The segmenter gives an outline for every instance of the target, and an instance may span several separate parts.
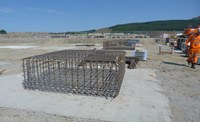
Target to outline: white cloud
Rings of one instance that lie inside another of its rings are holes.
[[[12,13],[14,11],[10,8],[0,8],[0,13]]]

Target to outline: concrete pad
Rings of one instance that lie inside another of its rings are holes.
[[[103,98],[86,96],[82,96],[67,94],[52,93],[42,92],[38,91],[24,90],[22,86],[23,79],[22,74],[3,76],[0,77],[0,107],[8,107],[21,109],[25,109],[42,112],[51,113],[67,116],[86,118],[105,120],[115,121],[130,122],[139,122],[143,121],[154,122],[170,122],[170,111],[168,98],[163,94],[161,93],[162,89],[154,82],[159,82],[154,79],[155,75],[154,70],[142,69],[134,69],[132,70],[126,69],[125,77],[121,89],[120,94],[114,99],[107,99]]]

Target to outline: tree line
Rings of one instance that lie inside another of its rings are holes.
[[[200,19],[190,19],[188,20],[171,20],[155,21],[147,22],[135,23],[123,24],[114,26],[109,28],[110,29],[112,29],[112,32],[118,32],[135,31],[180,31],[184,30],[185,27],[193,25],[194,26],[198,25],[200,23]]]
[[[0,34],[7,34],[6,30],[2,29],[0,30]]]

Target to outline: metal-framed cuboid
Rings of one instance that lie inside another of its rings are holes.
[[[24,80],[23,85],[25,89],[44,91],[50,92],[69,93],[81,95],[108,97],[115,98],[119,93],[120,89],[123,79],[125,71],[125,52],[121,51],[87,50],[64,50],[60,51],[24,58],[23,61],[23,66]]]

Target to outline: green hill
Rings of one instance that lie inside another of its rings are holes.
[[[178,31],[182,31],[185,27],[190,26],[190,25],[195,26],[200,24],[200,17],[196,17],[196,18],[185,20],[166,20],[156,21],[146,22],[136,23],[122,24],[110,27],[107,29],[113,30],[110,32],[126,32],[143,31],[175,31],[173,30]]]
[[[7,32],[5,30],[1,29],[0,32],[0,34],[6,34]]]

